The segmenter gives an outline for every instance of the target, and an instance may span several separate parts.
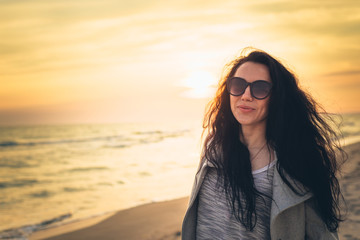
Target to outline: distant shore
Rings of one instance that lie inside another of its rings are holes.
[[[61,226],[47,229],[35,232],[30,236],[30,240],[44,239],[53,240],[86,240],[98,239],[105,240],[109,239],[146,240],[175,240],[181,238],[181,223],[187,207],[188,197],[164,202],[147,204],[129,209],[123,210],[113,214],[66,224]],[[348,154],[348,160],[343,167],[343,173],[340,180],[348,211],[345,222],[340,224],[340,228],[339,235],[341,239],[356,239],[360,234],[360,202],[359,198],[360,194],[360,142],[345,147],[345,150]]]

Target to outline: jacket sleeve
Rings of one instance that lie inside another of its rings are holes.
[[[306,234],[306,238],[304,239],[311,240],[339,240],[337,232],[330,232],[325,224],[316,210],[314,206],[314,199],[312,198],[305,202],[305,216]]]

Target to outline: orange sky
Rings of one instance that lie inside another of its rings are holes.
[[[217,81],[224,64],[238,54],[243,47],[251,46],[265,50],[281,60],[297,74],[303,87],[309,90],[320,103],[330,112],[351,112],[360,111],[360,1],[298,1],[276,1],[272,0],[252,1],[225,0],[221,1],[176,1],[158,0],[154,1],[80,0],[49,1],[45,0],[2,0],[0,4],[0,124],[104,123],[111,122],[182,121],[201,118],[206,104],[213,91],[210,87]]]

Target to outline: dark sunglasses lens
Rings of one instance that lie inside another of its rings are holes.
[[[258,99],[262,99],[266,98],[269,94],[271,89],[271,84],[269,82],[263,81],[257,81],[252,84],[252,91],[253,97],[254,97]]]
[[[228,90],[231,95],[238,96],[243,94],[247,86],[247,82],[243,79],[239,78],[233,78],[229,80]]]

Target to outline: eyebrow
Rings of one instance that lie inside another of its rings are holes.
[[[237,77],[233,76],[234,77],[230,77],[229,79],[234,78],[238,78],[243,80],[249,83],[250,83],[250,82],[246,80],[247,79],[241,77]],[[260,81],[264,81],[272,83],[271,79],[269,82],[269,80],[259,79],[258,79],[252,82]]]

